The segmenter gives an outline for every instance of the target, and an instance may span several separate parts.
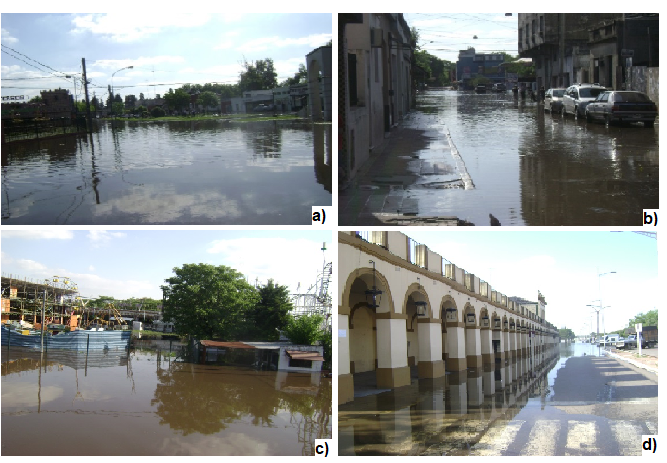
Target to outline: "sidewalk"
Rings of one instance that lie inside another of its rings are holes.
[[[424,214],[425,206],[432,207],[437,200],[436,191],[446,189],[475,189],[445,125],[439,120],[438,115],[415,111],[408,114],[399,126],[393,130],[382,146],[369,158],[349,185],[339,192],[339,225],[467,225],[454,216],[440,216],[433,214]]]
[[[645,369],[653,373],[658,374],[658,358],[646,355],[639,357],[637,351],[626,351],[614,350],[612,351],[605,351],[605,355],[625,361],[637,367]]]

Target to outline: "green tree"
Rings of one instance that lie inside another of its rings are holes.
[[[246,324],[247,328],[246,335],[248,339],[273,341],[279,339],[279,334],[278,330],[283,330],[287,325],[290,318],[289,312],[293,308],[290,298],[289,287],[275,284],[271,278],[266,285],[259,288],[258,292],[260,299],[258,303],[247,311],[245,315]]]
[[[641,323],[645,326],[658,326],[658,310],[653,309],[645,314],[644,313],[640,313],[633,318],[629,320],[628,327],[634,328],[635,324]]]
[[[266,58],[263,60],[259,60],[253,63],[244,60],[243,67],[245,70],[240,73],[238,86],[241,91],[262,90],[274,89],[277,85],[277,75],[272,58]]]
[[[284,86],[296,85],[308,82],[307,73],[307,67],[302,63],[298,66],[298,70],[293,77],[288,78],[279,85]]]
[[[161,107],[157,106],[151,110],[151,115],[154,117],[163,117],[166,115],[165,111]]]
[[[113,108],[113,113],[117,115],[122,115],[124,112],[124,103],[122,102],[114,101],[112,108]]]
[[[174,91],[171,88],[163,97],[170,108],[175,110],[180,111],[188,107],[191,100],[190,94],[181,88]]]
[[[165,279],[166,285],[161,286],[164,297],[163,308],[164,318],[174,322],[176,332],[181,335],[189,335],[199,339],[221,338],[227,340],[237,340],[243,319],[245,313],[258,302],[259,297],[254,287],[247,283],[243,275],[234,269],[224,266],[215,266],[207,264],[187,264],[173,269],[175,276]]]
[[[570,329],[566,328],[562,328],[560,329],[559,330],[559,334],[561,339],[574,339],[576,336],[574,332]]]
[[[37,95],[28,101],[28,103],[42,103],[43,101],[41,97],[42,96]]]
[[[284,331],[289,340],[295,344],[311,345],[322,338],[321,327],[324,319],[321,315],[313,314],[314,315],[291,316]]]
[[[218,97],[214,92],[210,91],[205,91],[200,93],[198,99],[198,103],[202,105],[206,113],[209,106],[218,107],[220,106],[220,101]]]

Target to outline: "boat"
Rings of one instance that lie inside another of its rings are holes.
[[[88,349],[95,350],[101,349],[108,350],[113,350],[128,349],[131,337],[131,330],[107,330],[103,331],[83,330],[75,330],[67,332],[63,332],[53,335],[44,333],[44,349],[62,349],[84,351]],[[39,332],[24,334],[20,331],[15,330],[2,326],[1,331],[1,345],[10,347],[23,347],[40,349],[41,345],[41,333]]]

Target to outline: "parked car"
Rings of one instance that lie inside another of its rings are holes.
[[[654,127],[655,118],[657,117],[657,108],[654,102],[644,93],[635,91],[608,91],[601,94],[592,102],[586,106],[585,112],[587,121],[599,120],[609,124],[616,123],[643,122],[644,127],[650,128]]]
[[[266,112],[273,111],[275,107],[274,105],[260,104],[259,105],[254,108],[253,107],[253,112]]]
[[[636,349],[637,347],[637,342],[636,335],[632,334],[634,335],[629,335],[627,339],[625,339],[625,343],[624,348],[629,349]]]
[[[494,83],[492,89],[495,92],[502,93],[506,91],[507,89],[505,84],[503,83]]]
[[[610,335],[606,335],[599,341],[598,345],[603,347],[606,346],[613,346],[619,341],[620,337],[620,335],[616,334],[612,334]]]
[[[562,115],[572,114],[576,117],[580,116],[585,117],[585,109],[587,105],[598,97],[602,93],[606,91],[606,88],[596,84],[574,84],[567,88],[563,96],[563,103],[561,111]]]
[[[486,86],[484,85],[477,85],[475,89],[475,92],[478,93],[486,93]]]
[[[546,91],[544,99],[544,111],[549,111],[553,114],[554,113],[560,114],[562,107],[562,99],[564,94],[566,90],[565,88],[551,88]]]

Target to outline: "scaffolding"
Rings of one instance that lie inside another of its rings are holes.
[[[329,286],[332,276],[332,262],[327,262],[323,252],[326,251],[326,243],[323,243],[322,252],[324,257],[322,271],[318,274],[316,282],[310,286],[307,292],[301,293],[298,292],[291,295],[291,300],[293,307],[291,313],[295,316],[312,315],[316,314],[324,317],[325,322],[329,329],[331,328],[332,299],[329,293]]]
[[[22,278],[10,274],[1,276],[2,312],[2,323],[10,323],[24,325],[43,323],[58,323],[63,324],[68,323],[72,315],[82,307],[82,301],[78,293],[78,287],[70,278],[55,276],[51,279],[37,280]],[[42,310],[44,310],[44,320],[42,320]]]

